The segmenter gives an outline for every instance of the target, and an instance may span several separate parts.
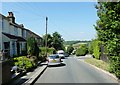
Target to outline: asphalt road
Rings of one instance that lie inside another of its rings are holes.
[[[69,59],[64,59],[64,64],[66,65],[53,67],[48,67],[45,71],[35,83],[118,83],[115,79],[106,74],[101,71],[100,71],[85,63],[80,61],[80,60],[76,58],[71,56],[72,57],[67,58]]]

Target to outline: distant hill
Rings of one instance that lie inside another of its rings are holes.
[[[67,45],[71,45],[79,43],[88,43],[92,41],[64,41],[64,44]]]

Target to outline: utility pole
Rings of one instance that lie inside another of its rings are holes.
[[[45,43],[46,47],[46,58],[47,56],[47,29],[48,17],[46,17],[46,45]]]

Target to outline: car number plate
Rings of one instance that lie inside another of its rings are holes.
[[[57,60],[53,60],[51,61],[55,63],[56,61]]]

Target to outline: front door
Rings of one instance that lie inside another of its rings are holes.
[[[10,54],[10,42],[4,42],[4,46],[5,56],[9,56]]]

